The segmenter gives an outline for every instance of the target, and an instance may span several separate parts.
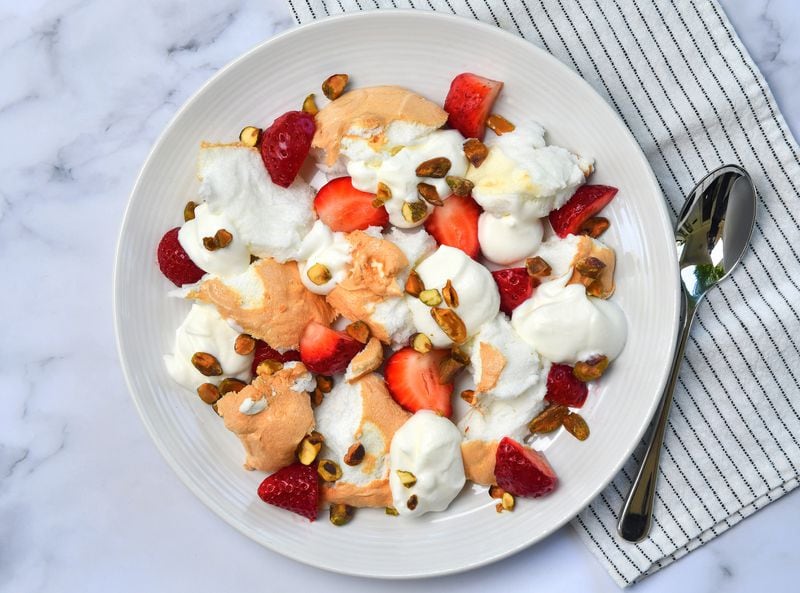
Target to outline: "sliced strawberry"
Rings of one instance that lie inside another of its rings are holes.
[[[578,234],[582,224],[602,210],[614,197],[619,189],[609,186],[601,185],[582,185],[561,208],[550,212],[549,217],[551,225],[558,236],[563,238],[570,234]]]
[[[349,232],[356,230],[363,230],[371,226],[385,226],[389,222],[388,214],[384,206],[374,207],[375,194],[360,191],[354,188],[351,181],[351,177],[342,177],[331,180],[318,191],[314,201],[314,207],[320,219],[334,231]]]
[[[470,73],[463,73],[456,76],[452,82],[444,104],[444,109],[448,114],[448,124],[459,131],[466,138],[474,138],[483,139],[485,131],[485,123],[496,98],[503,86],[502,82],[489,79]]]
[[[277,471],[263,480],[258,489],[258,495],[264,502],[298,514],[313,522],[316,518],[319,501],[319,486],[317,476],[316,463],[308,466],[299,463],[295,463]]]
[[[413,412],[423,409],[433,410],[449,418],[452,412],[451,397],[454,387],[452,383],[441,383],[440,365],[450,354],[450,350],[433,350],[425,354],[418,352],[412,348],[406,347],[396,352],[389,358],[385,370],[385,379],[390,393],[397,403],[406,410]]]
[[[558,404],[570,407],[583,407],[588,394],[588,388],[586,384],[575,377],[571,366],[563,364],[552,364],[547,379],[547,388],[545,399],[553,404]]]
[[[310,371],[317,374],[330,375],[344,371],[353,357],[363,348],[362,344],[345,333],[331,329],[320,323],[311,321],[306,327],[301,337],[299,347],[301,360]]]
[[[281,187],[288,187],[292,184],[309,152],[316,127],[314,117],[307,113],[300,111],[290,111],[277,118],[270,127],[263,131],[261,143],[261,153],[262,159],[273,182]]]
[[[178,241],[179,226],[168,231],[160,241],[157,250],[157,258],[160,270],[164,275],[177,286],[196,283],[205,273],[193,262]]]
[[[470,197],[461,197],[453,195],[444,200],[444,205],[435,208],[425,223],[425,229],[434,237],[438,244],[459,248],[472,258],[477,258],[480,251],[478,236],[478,219],[482,211],[479,205]]]
[[[256,370],[259,364],[266,360],[275,360],[284,363],[292,361],[297,361],[301,360],[299,351],[291,350],[281,353],[275,350],[264,341],[257,340],[255,348],[253,361],[251,369],[254,376],[256,374]]]
[[[498,287],[500,298],[500,310],[510,316],[514,309],[531,296],[536,285],[536,281],[527,272],[526,268],[522,267],[510,268],[493,271],[492,275]]]
[[[496,454],[495,476],[498,486],[516,496],[538,497],[549,493],[555,489],[558,479],[543,454],[524,446],[505,436],[499,443]]]

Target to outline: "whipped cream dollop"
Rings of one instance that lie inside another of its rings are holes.
[[[315,218],[313,206],[314,191],[299,175],[288,189],[274,184],[269,177],[258,150],[238,144],[220,145],[203,143],[198,158],[198,175],[201,179],[199,194],[214,212],[223,212],[232,222],[251,254],[262,258],[271,257],[281,263],[298,258],[298,253],[302,240],[311,229]]]
[[[345,232],[334,232],[320,220],[317,220],[302,241],[297,254],[301,282],[307,289],[316,294],[323,295],[329,294],[337,284],[346,277],[347,266],[352,260],[351,256],[352,246],[346,239]],[[318,264],[324,266],[330,275],[330,279],[322,284],[317,284],[312,281],[308,273],[311,268]]]
[[[402,208],[405,202],[422,202],[430,212],[434,207],[421,199],[416,187],[421,181],[434,186],[442,199],[446,198],[451,192],[444,178],[417,177],[416,168],[425,161],[439,157],[446,157],[452,163],[447,175],[464,177],[468,163],[463,151],[463,138],[456,130],[435,130],[406,144],[400,144],[387,133],[388,140],[379,151],[371,149],[367,139],[342,144],[341,153],[347,157],[347,169],[352,178],[353,187],[362,191],[376,193],[379,181],[383,183],[391,190],[391,198],[384,204],[392,224],[401,228],[409,228],[421,225],[424,220],[410,222],[403,217]],[[390,133],[392,127],[411,126],[415,124],[394,121],[389,127]]]
[[[531,221],[548,215],[550,211],[561,207],[584,181],[586,176],[592,169],[592,161],[582,158],[561,147],[546,145],[544,128],[533,123],[487,140],[489,154],[480,167],[469,166],[467,178],[475,184],[471,195],[486,211],[498,217],[511,216],[518,220]]]
[[[167,370],[174,380],[188,389],[195,390],[203,383],[212,383],[218,386],[222,379],[230,377],[248,382],[250,378],[250,369],[253,358],[252,354],[244,356],[237,354],[234,349],[234,343],[240,332],[230,326],[219,314],[213,305],[198,303],[194,303],[183,323],[177,328],[173,354],[163,356]],[[222,369],[222,375],[207,377],[195,368],[191,361],[193,355],[199,352],[209,353],[217,359]]]
[[[436,289],[441,292],[449,279],[458,296],[459,306],[452,308],[465,324],[468,336],[474,335],[484,323],[495,317],[499,310],[500,298],[496,284],[487,268],[475,261],[459,249],[441,244],[434,253],[425,259],[415,268],[426,289]],[[428,335],[435,347],[448,347],[452,342],[437,324],[431,314],[431,308],[419,299],[406,294],[406,301],[411,312],[417,331]],[[443,301],[440,307],[447,307]]]
[[[627,335],[627,324],[622,310],[613,302],[587,296],[584,285],[578,284],[566,285],[571,274],[540,284],[533,296],[515,309],[512,316],[512,326],[523,339],[534,347],[539,354],[552,362],[572,364],[599,355],[606,355],[610,361],[617,357],[624,347]]]
[[[447,419],[429,410],[420,410],[400,427],[392,439],[390,451],[390,470],[389,480],[394,506],[402,516],[420,516],[428,512],[445,510],[465,485],[465,476],[460,444],[462,439],[459,430]],[[408,488],[402,484],[398,470],[412,473],[417,482]]]
[[[250,256],[246,244],[241,238],[233,222],[224,214],[217,214],[211,211],[207,204],[200,204],[196,206],[194,219],[187,221],[180,229],[178,235],[179,242],[190,258],[196,265],[204,271],[222,277],[239,274],[245,271],[250,263]],[[204,246],[203,239],[209,237],[214,237],[217,231],[224,229],[232,234],[233,240],[226,247],[210,250]]]
[[[435,127],[411,121],[395,120],[384,126],[365,127],[358,125],[351,125],[342,137],[340,143],[340,153],[352,161],[371,162],[388,158],[398,149],[406,146],[415,144],[436,130]],[[376,137],[381,139],[380,144],[373,141]]]
[[[478,238],[482,253],[488,260],[501,265],[507,265],[524,259],[532,255],[537,249],[541,243],[543,232],[543,225],[539,219],[523,220],[511,215],[497,216],[489,212],[485,212],[480,215],[478,222]]]

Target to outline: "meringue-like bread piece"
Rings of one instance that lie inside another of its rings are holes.
[[[325,502],[346,504],[356,507],[381,507],[392,505],[392,497],[388,481],[390,444],[395,433],[410,416],[391,397],[381,376],[371,373],[352,383],[338,381],[316,409],[317,429],[325,439],[320,455],[320,459],[330,459],[339,465],[343,473],[342,477],[334,483],[323,485],[322,496]],[[356,450],[360,444],[363,448],[360,462]]]
[[[400,249],[391,242],[362,231],[355,231],[347,235],[347,241],[352,244],[351,259],[346,272],[346,277],[327,295],[327,301],[337,313],[353,321],[361,320],[368,325],[373,335],[384,343],[391,342],[391,333],[384,323],[372,315],[380,305],[390,299],[402,296],[403,290],[398,281],[408,266],[408,260]],[[411,315],[403,308],[399,308],[398,314]]]
[[[317,127],[312,146],[323,149],[326,155],[326,165],[330,166],[337,160],[342,139],[357,130],[360,134],[369,133],[369,141],[379,150],[387,140],[387,130],[392,122],[407,122],[432,130],[443,126],[447,120],[448,115],[440,106],[411,91],[398,86],[377,86],[353,90],[346,93],[320,110],[315,119]]]
[[[249,470],[258,470],[271,473],[294,462],[296,449],[301,440],[314,429],[315,423],[309,395],[302,389],[307,386],[310,374],[302,363],[289,363],[273,374],[262,374],[256,377],[252,383],[238,392],[229,392],[218,401],[217,409],[226,427],[241,440],[246,456],[244,467]]]
[[[587,287],[595,281],[582,275],[575,269],[577,263],[588,257],[594,257],[602,261],[605,265],[597,279],[599,286],[598,293],[591,295],[606,299],[612,295],[615,289],[614,279],[615,263],[615,253],[613,249],[597,239],[582,235],[569,235],[564,238],[553,237],[542,243],[535,254],[545,260],[551,266],[551,273],[548,279],[558,278],[566,274],[571,267],[573,272],[567,284],[582,284]]]
[[[485,485],[489,485],[494,484],[496,479],[494,474],[498,441],[494,440],[470,440],[462,442],[461,449],[466,478],[478,484]]]
[[[292,261],[281,264],[270,258],[265,258],[252,263],[246,271],[240,275],[226,278],[212,277],[202,282],[188,293],[187,297],[215,305],[222,317],[233,321],[245,332],[268,343],[271,347],[281,352],[298,347],[300,338],[305,327],[312,320],[328,326],[335,319],[335,314],[322,296],[310,293],[301,282],[297,263]]]
[[[198,156],[197,173],[200,180],[199,195],[215,213],[222,213],[231,220],[237,231],[234,240],[245,244],[250,253],[262,258],[272,257],[280,262],[296,260],[302,239],[310,230],[315,218],[313,207],[314,191],[299,175],[288,189],[274,184],[267,172],[258,149],[241,143],[227,144],[215,144],[203,142]]]

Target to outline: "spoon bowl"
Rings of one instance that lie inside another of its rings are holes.
[[[756,218],[756,194],[751,178],[745,170],[736,165],[726,165],[710,173],[700,181],[689,195],[679,215],[676,230],[676,243],[682,287],[681,328],[668,382],[664,392],[643,460],[621,512],[617,528],[619,534],[627,541],[638,542],[646,537],[650,529],[660,453],[674,390],[677,380],[685,347],[698,305],[709,290],[728,276],[746,253]]]
[[[676,240],[682,284],[687,297],[697,304],[709,289],[728,276],[741,259],[749,243],[755,220],[756,205],[754,188],[751,179],[745,170],[735,165],[727,165],[710,173],[699,183],[688,197],[679,215],[676,233]]]

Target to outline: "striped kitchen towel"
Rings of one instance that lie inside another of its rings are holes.
[[[666,437],[655,505],[655,520],[650,537],[636,546],[623,541],[615,533],[616,518],[644,450],[642,445],[604,492],[574,520],[573,526],[619,584],[625,586],[666,566],[797,486],[800,461],[800,402],[791,401],[800,393],[799,309],[800,305],[800,256],[795,246],[800,212],[798,148],[765,83],[719,6],[712,0],[426,0],[288,0],[298,23],[344,12],[380,8],[418,8],[470,16],[514,32],[550,52],[579,73],[613,105],[642,146],[675,215],[687,193],[705,173],[725,163],[739,163],[751,173],[759,195],[759,214],[749,254],[730,279],[706,298],[689,341]]]

